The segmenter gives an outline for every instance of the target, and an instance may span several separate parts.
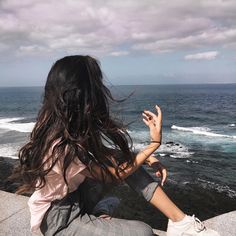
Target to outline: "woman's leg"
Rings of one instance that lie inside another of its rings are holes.
[[[103,204],[104,199],[102,198],[106,192],[106,186],[98,182],[88,179],[86,179],[76,191],[67,195],[66,197],[61,200],[54,201],[44,217],[40,229],[44,236],[55,236],[53,235],[61,236],[67,235],[68,236],[102,236],[106,235],[111,236],[124,236],[128,235],[133,236],[153,236],[152,228],[148,225],[140,221],[119,219],[115,218],[107,219],[98,217],[93,214],[103,213],[110,210],[109,201],[108,203],[108,207]]]
[[[216,231],[206,228],[200,220],[194,216],[190,216],[186,215],[171,201],[151,175],[146,172],[143,167],[141,167],[131,175],[126,178],[126,182],[134,189],[139,193],[143,195],[145,199],[166,215],[169,218],[168,223],[167,232],[167,236],[195,235],[214,236],[220,236]]]
[[[175,222],[182,220],[185,216],[185,214],[173,203],[165,193],[160,186],[158,186],[153,194],[153,196],[150,201],[151,204],[157,208],[170,219]]]
[[[128,185],[138,193],[142,195],[145,199],[158,209],[165,215],[170,219],[175,222],[175,221],[179,221],[183,219],[185,215],[169,198],[151,175],[150,175],[142,166],[131,175],[126,178],[125,181]]]
[[[56,234],[58,236],[65,236],[63,235],[70,236],[105,236],[103,235],[110,236],[152,236],[154,235],[151,227],[143,222],[134,220],[128,220],[115,218],[107,219],[96,217],[93,215],[84,214],[86,215],[80,216],[75,219],[65,228]]]

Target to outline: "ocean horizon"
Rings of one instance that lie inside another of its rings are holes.
[[[156,85],[154,86],[171,85],[169,86],[174,85],[174,86],[177,85],[235,85],[236,83],[236,82],[217,82],[199,83],[163,83],[157,84],[157,83],[139,84],[114,84],[109,81],[108,82],[106,85],[109,87],[118,86],[150,86]],[[26,86],[25,85],[19,86],[21,85],[15,86],[1,86],[0,84],[0,88],[23,88],[39,87],[44,88],[44,85],[32,85]],[[105,82],[106,84],[106,81]]]

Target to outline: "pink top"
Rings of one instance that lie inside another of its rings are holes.
[[[39,228],[45,213],[50,206],[52,201],[56,199],[62,199],[66,195],[67,191],[67,186],[64,180],[61,165],[62,167],[63,160],[59,160],[54,166],[51,171],[47,174],[46,179],[46,183],[44,187],[40,189],[35,191],[28,200],[28,204],[31,215],[31,219],[30,223],[32,228],[30,228],[31,232],[35,232],[39,231]],[[76,190],[80,184],[85,180],[85,176],[79,173],[87,167],[76,157],[76,160],[70,164],[67,170],[66,178],[69,185],[69,192],[72,192]],[[52,146],[49,152],[51,153],[53,148],[59,140],[56,140]],[[49,157],[47,154],[45,158]]]

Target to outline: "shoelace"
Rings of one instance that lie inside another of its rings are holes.
[[[194,220],[194,227],[197,232],[200,232],[206,230],[206,228],[203,222],[202,222],[196,217],[195,216],[195,215],[192,216]]]

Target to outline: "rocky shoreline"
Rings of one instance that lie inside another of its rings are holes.
[[[14,166],[18,165],[19,161],[20,160],[4,157],[0,157],[0,190],[2,190],[13,193],[17,190],[17,187],[21,185],[21,182],[19,181],[14,181],[8,180],[8,178],[11,174],[13,170]]]
[[[218,192],[212,189],[204,189],[196,184],[189,183],[184,186],[174,185],[167,181],[164,190],[171,199],[187,214],[195,214],[199,219],[204,220],[231,211],[236,210],[236,203],[235,198],[230,198],[227,194]],[[167,218],[159,211],[146,202],[143,198],[139,196],[125,184],[124,185],[120,185],[113,188],[110,194],[118,196],[121,200],[121,204],[115,215],[117,217],[128,219],[134,219],[143,221],[149,224],[154,228],[165,230],[167,225]],[[15,165],[19,164],[19,160],[10,158],[0,157],[0,190],[14,193],[16,191],[17,187],[21,185],[20,181],[13,182],[7,179],[10,175]]]

